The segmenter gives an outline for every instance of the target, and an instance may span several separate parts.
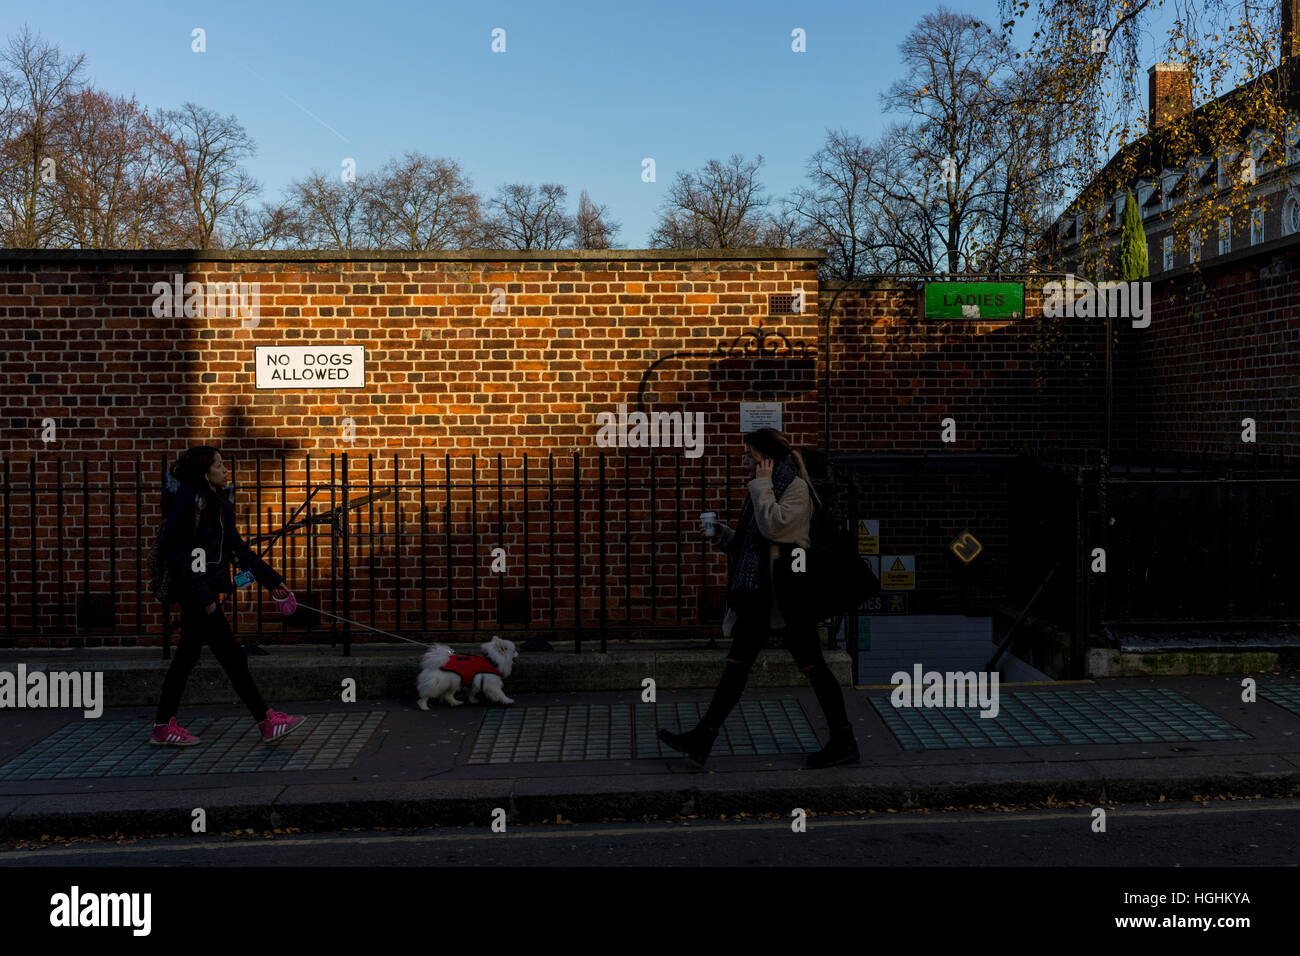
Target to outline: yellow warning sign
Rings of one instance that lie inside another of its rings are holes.
[[[858,549],[859,555],[879,555],[879,520],[859,519],[857,523]]]
[[[915,590],[915,555],[893,555],[891,556],[882,556],[881,565],[882,572],[880,576],[882,590]]]

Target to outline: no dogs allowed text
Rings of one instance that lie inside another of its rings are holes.
[[[365,385],[364,366],[365,360],[364,346],[255,346],[256,389],[361,388]]]

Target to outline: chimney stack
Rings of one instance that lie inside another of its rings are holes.
[[[1149,129],[1155,130],[1177,119],[1191,111],[1191,75],[1187,65],[1182,63],[1158,63],[1149,69]],[[1300,6],[1300,0],[1282,0],[1294,6]]]
[[[1279,0],[1281,23],[1281,51],[1280,58],[1283,62],[1300,54],[1300,0]]]

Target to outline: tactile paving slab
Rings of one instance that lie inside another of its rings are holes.
[[[72,722],[0,767],[0,779],[9,780],[112,777],[181,774],[208,774],[303,770],[344,769],[350,767],[386,715],[381,710],[361,713],[334,713],[306,715],[303,724],[275,743],[266,744],[249,716],[186,719],[183,726],[202,741],[198,745],[180,748],[153,745],[149,741],[152,720],[83,720]]]
[[[1282,707],[1300,716],[1300,685],[1290,684],[1266,684],[1260,683],[1258,687],[1258,696],[1262,699]]]
[[[1180,694],[1164,689],[999,692],[999,712],[995,718],[982,717],[979,707],[894,707],[888,695],[870,697],[872,704],[905,750],[1073,744],[1100,744],[1250,739],[1250,735]]]
[[[664,704],[564,705],[491,710],[484,714],[468,764],[524,763],[653,758],[680,755],[657,739],[659,727],[682,733],[695,727],[707,709],[707,702],[676,702]],[[741,700],[725,721],[710,756],[799,754],[818,751],[821,745],[800,704],[792,699]]]

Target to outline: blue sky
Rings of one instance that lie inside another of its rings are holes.
[[[206,3],[63,0],[52,5],[9,6],[0,24],[7,39],[23,21],[68,52],[86,53],[89,78],[109,93],[134,95],[147,107],[175,107],[188,100],[239,118],[259,147],[249,166],[263,186],[262,199],[277,199],[290,182],[317,168],[337,173],[348,157],[362,174],[408,148],[458,160],[483,196],[507,182],[560,182],[569,188],[572,210],[583,187],[623,225],[618,245],[643,248],[673,174],[735,153],[766,158],[761,178],[773,198],[800,184],[808,157],[821,145],[827,127],[845,128],[872,140],[887,120],[880,112],[880,95],[901,72],[897,47],[919,17],[939,4],[747,0],[727,2],[454,3],[335,0]],[[997,0],[947,4],[997,25]],[[657,162],[657,183],[641,182],[641,160],[648,155]],[[791,30],[806,30],[807,53],[791,52]],[[206,53],[191,52],[191,30],[206,30]],[[491,30],[506,29],[506,53],[493,54]]]

